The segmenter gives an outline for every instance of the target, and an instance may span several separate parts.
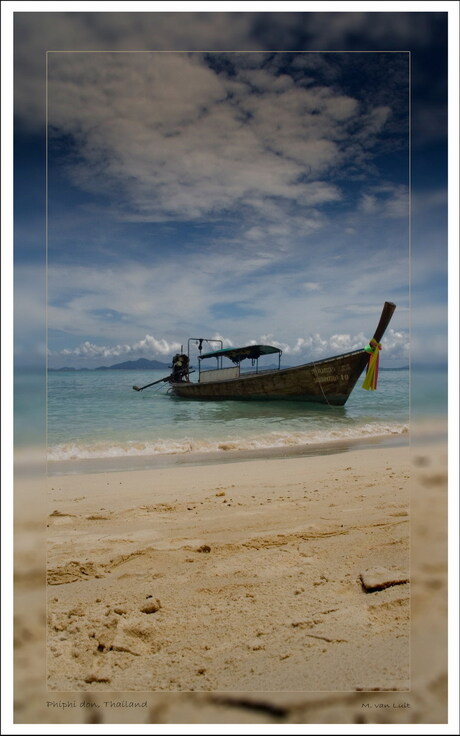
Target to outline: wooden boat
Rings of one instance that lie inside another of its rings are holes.
[[[344,406],[360,376],[368,365],[374,352],[377,359],[381,340],[396,308],[392,302],[385,302],[379,323],[369,346],[343,354],[294,367],[284,368],[280,367],[281,350],[273,346],[265,345],[251,345],[241,348],[222,348],[208,353],[200,354],[204,339],[189,338],[189,352],[191,341],[199,345],[199,377],[197,382],[190,381],[188,374],[189,356],[180,356],[185,360],[186,370],[181,373],[181,380],[174,379],[174,373],[166,379],[171,385],[170,390],[174,395],[186,399],[213,401],[220,400],[290,400],[312,402],[336,406]],[[258,361],[261,355],[278,354],[278,368],[266,370],[259,370]],[[241,362],[247,359],[251,360],[256,370],[247,372],[241,371]],[[216,359],[217,367],[207,370],[202,369],[202,360]],[[223,358],[229,359],[233,365],[223,368]]]

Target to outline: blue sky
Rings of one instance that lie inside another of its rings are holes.
[[[16,21],[15,58],[15,198],[16,356],[18,364],[31,362],[47,348],[49,366],[90,367],[143,357],[167,361],[189,336],[221,337],[226,345],[267,342],[283,348],[286,363],[302,362],[363,346],[371,336],[385,299],[399,306],[383,342],[387,365],[408,364],[410,343],[414,360],[426,359],[445,360],[447,251],[446,13],[180,13],[188,22],[176,23],[173,13],[23,13]],[[48,189],[45,185],[45,99],[48,106]],[[45,192],[48,206],[48,239],[44,241]],[[47,88],[44,84],[44,49],[48,50]]]

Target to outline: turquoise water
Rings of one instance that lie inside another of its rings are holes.
[[[14,392],[13,415],[14,443],[16,448],[41,446],[45,443],[46,431],[46,370],[19,369],[14,371]]]
[[[380,371],[378,391],[370,392],[361,389],[361,378],[345,407],[330,407],[299,402],[191,402],[167,394],[168,385],[163,383],[140,392],[132,391],[133,384],[143,386],[163,376],[163,371],[107,371],[49,372],[48,377],[47,427],[48,458],[53,461],[140,456],[148,457],[234,450],[252,450],[315,445],[340,440],[405,434],[408,428],[409,416],[409,371]]]
[[[15,371],[14,431],[16,449],[47,445],[49,460],[58,462],[94,459],[103,462],[104,458],[187,459],[198,453],[216,452],[225,455],[230,450],[264,450],[284,448],[313,448],[340,440],[364,440],[376,437],[395,437],[405,441],[411,419],[445,417],[447,413],[447,374],[443,371],[380,371],[377,392],[364,391],[359,380],[345,407],[329,407],[298,402],[190,402],[167,394],[168,385],[163,383],[140,392],[133,391],[132,385],[145,385],[165,375],[160,371],[106,371],[49,372],[47,382],[44,372]]]

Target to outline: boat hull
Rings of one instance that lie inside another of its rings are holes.
[[[285,400],[302,401],[342,407],[346,402],[357,381],[367,364],[369,356],[363,349],[331,358],[295,367],[257,373],[242,374],[240,377],[228,380],[207,382],[177,382],[171,384],[172,393],[181,398],[205,401],[210,400]]]

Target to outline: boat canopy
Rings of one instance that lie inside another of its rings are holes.
[[[256,360],[263,355],[276,353],[281,354],[282,350],[276,347],[267,345],[251,345],[246,347],[236,348],[228,348],[222,349],[201,355],[200,359],[216,357],[228,357],[233,363],[238,364],[243,360],[247,359]]]

